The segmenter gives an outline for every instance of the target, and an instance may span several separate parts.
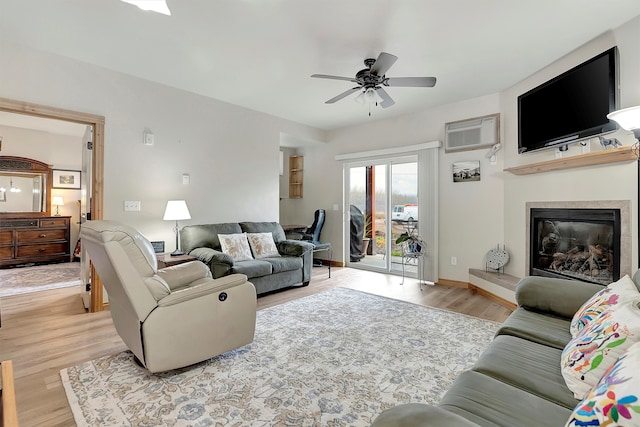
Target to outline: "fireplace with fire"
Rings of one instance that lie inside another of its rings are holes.
[[[530,275],[576,279],[597,284],[606,285],[620,278],[621,225],[620,209],[597,209],[531,208],[530,213],[530,261],[529,259]]]

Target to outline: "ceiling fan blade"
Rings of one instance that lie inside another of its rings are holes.
[[[379,76],[383,76],[396,61],[398,58],[391,54],[385,52],[381,52],[375,62],[371,67],[370,72],[375,75]]]
[[[395,102],[383,88],[377,88],[376,90],[378,94],[382,99],[382,102],[379,103],[380,107],[385,108],[392,106],[396,103]]]
[[[356,83],[357,83],[357,80],[353,78],[347,77],[334,76],[330,75],[318,74],[314,74],[310,77],[316,78],[320,78],[338,80],[350,81]]]
[[[336,102],[357,91],[361,90],[361,87],[354,87],[326,101],[325,104],[331,104]]]
[[[385,86],[402,87],[431,87],[435,86],[436,82],[436,77],[397,77],[395,78],[389,78],[385,79],[383,83]]]

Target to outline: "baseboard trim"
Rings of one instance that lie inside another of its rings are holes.
[[[469,288],[470,284],[468,282],[456,281],[447,279],[439,278],[437,282],[435,283],[438,285],[443,285],[456,287],[465,288]]]
[[[483,289],[473,284],[469,283],[468,288],[474,292],[487,298],[513,311],[517,308],[517,304],[512,303],[512,302],[505,299]]]
[[[331,267],[345,267],[346,265],[346,263],[333,260],[331,260],[330,263],[331,263]],[[328,266],[329,262],[329,260],[316,258],[315,260],[321,262],[323,266]]]
[[[485,290],[475,285],[468,282],[458,281],[440,278],[439,278],[436,284],[469,289],[473,292],[483,296],[506,308],[513,311],[517,308],[517,304],[515,304],[503,298]]]

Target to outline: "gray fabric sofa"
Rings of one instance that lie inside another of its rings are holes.
[[[377,427],[424,426],[531,426],[535,425],[554,426],[565,426],[574,408],[579,402],[566,385],[561,372],[561,353],[572,337],[569,330],[572,317],[588,299],[600,290],[602,286],[571,280],[537,277],[528,277],[521,280],[516,291],[517,308],[500,327],[493,341],[471,369],[462,373],[436,406],[421,404],[405,404],[389,409],[376,418],[372,426]],[[636,272],[632,279],[640,290],[640,273]]]
[[[184,252],[194,256],[209,266],[214,279],[235,273],[246,275],[255,288],[258,295],[293,286],[306,286],[310,283],[313,258],[313,247],[312,243],[295,240],[287,240],[283,228],[276,222],[242,222],[238,223],[226,223],[195,225],[186,226],[181,229],[180,234],[181,248]],[[271,232],[278,250],[280,257],[256,259],[237,262],[228,255],[222,252],[218,234],[259,233]]]

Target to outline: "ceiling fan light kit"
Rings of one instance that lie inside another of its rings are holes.
[[[353,100],[363,105],[367,105],[369,109],[369,116],[371,116],[371,106],[374,105],[376,106],[384,101],[383,99],[374,88],[369,88],[365,89],[363,88],[360,92]]]
[[[355,100],[362,104],[369,103],[369,115],[371,115],[370,107],[373,104],[386,108],[395,104],[395,102],[383,88],[382,86],[393,87],[433,87],[436,83],[436,77],[407,77],[387,78],[385,74],[398,58],[394,55],[385,52],[381,52],[377,59],[369,58],[363,60],[366,68],[357,72],[354,78],[345,77],[321,74],[314,74],[310,77],[347,81],[358,84],[359,86],[354,87],[326,101],[325,104],[332,104],[356,92],[360,91]]]

